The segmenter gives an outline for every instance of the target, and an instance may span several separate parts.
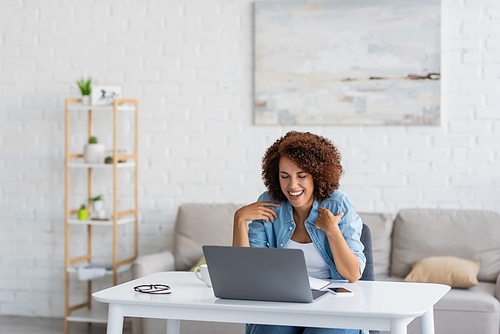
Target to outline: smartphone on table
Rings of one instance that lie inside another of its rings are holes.
[[[334,294],[338,296],[353,296],[353,292],[343,287],[329,287],[328,290]]]

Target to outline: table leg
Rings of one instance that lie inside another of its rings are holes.
[[[124,319],[122,311],[121,306],[117,304],[110,304],[109,307],[108,315],[107,334],[122,334],[123,332],[123,323]]]
[[[172,319],[168,319],[167,322],[167,334],[179,334],[180,332],[180,320]]]
[[[433,307],[430,307],[428,311],[421,316],[420,319],[421,334],[434,334],[434,324],[433,311]]]
[[[405,320],[406,319],[391,319],[390,324],[390,330],[391,334],[407,334],[407,324]]]

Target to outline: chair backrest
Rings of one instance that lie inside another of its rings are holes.
[[[364,246],[364,252],[366,259],[366,265],[364,271],[360,280],[374,281],[375,280],[373,260],[372,249],[371,233],[369,227],[364,223],[360,239]],[[369,334],[378,334],[381,332],[374,330],[369,330]]]
[[[373,261],[372,248],[371,233],[369,227],[365,224],[363,224],[362,232],[360,239],[364,246],[364,252],[366,259],[366,265],[363,273],[360,279],[361,280],[375,281],[374,270]]]

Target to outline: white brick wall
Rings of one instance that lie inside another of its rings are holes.
[[[0,230],[0,314],[59,317],[63,315],[64,203],[64,98],[77,95],[75,80],[88,75],[102,83],[123,82],[125,95],[140,101],[140,253],[145,254],[171,248],[171,233],[178,204],[191,201],[248,203],[255,200],[263,188],[260,178],[260,160],[267,146],[291,128],[326,135],[337,143],[342,153],[346,172],[341,188],[353,197],[359,211],[395,212],[404,207],[431,207],[500,210],[500,37],[500,3],[496,0],[442,0],[442,125],[437,127],[257,127],[252,124],[252,66],[253,62],[252,27],[252,2],[247,0],[112,1],[103,3],[54,0],[40,1],[3,1],[0,13]],[[71,174],[75,185],[72,205],[76,207],[86,196],[84,172]],[[110,253],[107,247],[106,229],[97,229],[94,253],[105,259]],[[86,131],[81,126],[72,138],[72,150],[79,151]],[[75,229],[72,234],[76,241],[74,253],[82,249],[84,229]],[[105,194],[109,194],[108,176],[102,173],[96,176]],[[104,125],[95,127],[104,140],[110,140]],[[125,176],[124,189],[130,190],[130,176]],[[105,287],[110,280],[96,281],[96,287]],[[121,248],[129,240],[125,229]],[[85,115],[79,114],[74,118],[85,123]],[[125,195],[120,203],[131,202]]]

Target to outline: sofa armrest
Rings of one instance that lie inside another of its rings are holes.
[[[134,279],[148,275],[158,272],[167,271],[171,271],[175,270],[175,260],[174,256],[172,252],[160,252],[162,253],[157,253],[140,256],[136,259],[132,265],[132,278]]]
[[[500,302],[500,272],[499,275],[497,277],[495,289],[495,296]]]

